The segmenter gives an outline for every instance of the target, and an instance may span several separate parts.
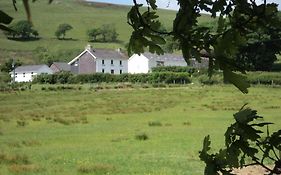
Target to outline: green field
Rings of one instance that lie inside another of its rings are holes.
[[[32,63],[36,62],[36,56],[31,52],[38,47],[44,47],[48,49],[51,54],[55,55],[57,59],[64,60],[71,60],[73,56],[75,56],[88,44],[86,32],[87,30],[92,28],[99,27],[103,24],[115,24],[118,33],[120,42],[116,43],[91,43],[96,48],[107,48],[116,49],[120,47],[123,48],[126,43],[128,43],[132,29],[127,23],[127,14],[130,9],[130,6],[114,6],[98,4],[89,5],[78,0],[63,0],[55,1],[48,6],[47,1],[36,1],[35,3],[31,3],[32,17],[34,28],[39,32],[41,39],[37,41],[30,41],[26,42],[7,40],[4,34],[0,30],[0,63],[9,58],[14,57],[26,63]],[[14,17],[14,22],[25,19],[26,17],[22,3],[22,0],[17,2],[18,11],[16,12],[13,7],[11,1],[0,1],[0,9]],[[67,33],[67,37],[70,37],[74,40],[57,40],[54,34],[59,24],[68,23],[72,25],[74,29]],[[173,19],[175,18],[176,12],[167,10],[159,10],[160,19],[168,29],[172,24]],[[199,22],[206,22],[210,21],[210,16],[203,15]]]
[[[205,135],[210,134],[215,150],[223,144],[223,135],[226,128],[233,121],[232,114],[239,110],[243,104],[248,103],[248,107],[258,110],[260,115],[265,116],[265,121],[271,121],[276,124],[270,127],[271,130],[280,129],[281,123],[281,88],[268,87],[264,86],[252,87],[249,94],[245,95],[241,93],[233,86],[209,86],[189,85],[184,87],[170,88],[148,88],[89,90],[89,86],[83,85],[82,89],[58,91],[42,91],[42,86],[34,85],[31,90],[12,92],[0,92],[0,175],[7,175],[13,174],[60,175],[90,174],[139,175],[194,175],[203,174],[203,163],[199,161],[198,153],[202,145],[202,140]],[[135,136],[144,133],[148,136],[148,140],[138,140]],[[151,127],[149,123],[155,123]]]

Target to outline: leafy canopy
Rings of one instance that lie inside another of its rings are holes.
[[[98,42],[116,42],[119,34],[117,33],[116,28],[114,24],[103,24],[102,26],[97,28],[93,28],[87,31],[87,36],[88,34],[89,41]]]
[[[220,175],[218,174],[228,175],[232,174],[232,168],[239,168],[252,165],[259,165],[265,168],[271,173],[280,174],[281,172],[281,157],[277,153],[278,151],[281,152],[281,130],[280,130],[271,134],[269,134],[268,124],[269,126],[273,123],[260,121],[263,117],[257,115],[257,111],[248,108],[242,109],[234,115],[235,122],[226,130],[225,135],[225,147],[214,154],[210,154],[211,146],[210,136],[205,136],[203,143],[203,147],[200,153],[200,159],[205,162],[206,165],[204,174],[207,175]],[[273,161],[275,165],[273,168],[267,167],[264,163],[265,160],[269,161]],[[265,136],[262,128],[267,126],[267,132]]]
[[[250,52],[246,47],[253,44],[258,44],[255,42],[250,44],[250,38],[255,38],[249,36],[254,30],[260,30],[264,33],[268,33],[266,29],[270,26],[274,30],[279,30],[276,35],[264,38],[256,38],[259,43],[273,43],[280,40],[280,19],[278,16],[277,4],[271,3],[266,3],[258,5],[254,0],[250,1],[224,0],[210,1],[212,0],[178,0],[179,9],[174,20],[172,30],[165,32],[161,31],[161,24],[158,18],[156,0],[147,0],[148,9],[144,10],[143,4],[139,4],[136,0],[133,0],[134,5],[128,13],[127,17],[129,25],[133,28],[133,30],[128,47],[129,54],[136,53],[140,54],[147,48],[151,53],[164,54],[162,46],[166,42],[164,38],[165,35],[171,36],[175,42],[179,43],[179,47],[185,60],[189,62],[190,58],[194,57],[199,61],[203,51],[206,52],[209,58],[209,74],[211,77],[213,69],[219,69],[223,70],[225,79],[233,84],[244,93],[248,93],[249,84],[244,76],[235,72],[235,69],[245,74],[245,68],[236,64],[237,56],[244,50],[241,48],[246,48],[246,53]],[[198,26],[198,20],[202,11],[209,12],[213,18],[218,18],[215,33],[212,26]],[[281,50],[278,46],[273,53],[277,53]],[[271,48],[263,49],[264,54]]]
[[[65,23],[64,24],[60,24],[57,29],[55,33],[55,35],[58,39],[62,38],[63,39],[65,38],[66,32],[74,28],[69,24]]]

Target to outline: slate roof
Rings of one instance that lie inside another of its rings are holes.
[[[98,58],[111,59],[109,58],[116,59],[128,59],[127,55],[126,55],[120,51],[107,49],[94,49],[90,50],[88,49],[90,52]]]
[[[78,59],[84,54],[87,52],[91,54],[89,55],[92,55],[93,59],[99,58],[100,59],[128,59],[128,56],[120,51],[116,50],[104,49],[92,49],[90,45],[88,45],[83,52],[81,52],[78,56],[73,59],[68,63],[69,65],[71,64]]]
[[[173,54],[165,53],[167,54],[161,55],[154,54],[147,52],[146,52],[142,54],[144,55],[144,56],[149,59],[154,59],[158,61],[185,61],[183,57],[181,55]]]
[[[20,66],[15,69],[15,72],[18,72],[16,73],[21,72],[36,72],[40,69],[45,66],[48,67],[48,66],[44,64],[42,65],[30,65]]]
[[[53,65],[54,65],[61,71],[70,71],[71,69],[69,64],[65,62],[54,62]]]
[[[167,53],[163,55],[159,55],[150,53],[148,52],[146,52],[142,54],[150,60],[161,61],[166,61],[181,62],[185,62],[185,61],[182,55],[175,54],[171,54]],[[189,65],[196,68],[207,68],[209,64],[209,59],[206,57],[201,57],[201,62],[198,62],[195,58],[191,58],[190,60],[190,64]],[[202,55],[205,56],[204,53],[202,52]]]

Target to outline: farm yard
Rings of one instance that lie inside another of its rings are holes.
[[[276,124],[269,127],[271,131],[279,129],[281,124],[281,88],[270,86],[255,86],[251,88],[249,94],[245,95],[238,91],[235,87],[226,85],[205,86],[193,85],[186,85],[182,87],[164,88],[152,88],[94,89],[87,85],[67,85],[75,88],[64,89],[58,88],[54,85],[33,85],[31,90],[8,92],[0,92],[0,175],[21,174],[51,175],[56,174],[64,175],[77,174],[109,174],[124,175],[128,174],[177,175],[203,174],[204,164],[198,159],[198,152],[202,147],[203,137],[209,134],[212,140],[213,151],[217,151],[224,143],[224,132],[233,120],[233,116],[246,102],[248,107],[257,110],[260,115],[265,117],[265,121],[270,121]]]

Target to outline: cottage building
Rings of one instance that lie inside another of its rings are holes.
[[[76,74],[84,74],[99,73],[97,72],[103,73],[120,74],[129,72],[128,71],[128,57],[118,49],[119,50],[99,49],[94,49],[89,45],[88,45],[83,52],[82,52],[68,63],[70,66],[71,72],[75,73]]]
[[[128,73],[150,73],[153,67],[164,66],[188,66],[186,62],[182,56],[180,55],[174,54],[170,54],[158,55],[146,52],[145,53],[138,55],[139,54],[134,54],[129,58],[128,63]],[[200,68],[207,67],[208,65],[208,59],[204,58],[202,58],[200,63],[194,59],[189,60],[191,61],[189,66],[191,66],[195,68]]]
[[[55,62],[49,67],[52,69],[53,73],[55,73],[65,71],[70,72],[71,70],[70,65],[68,63],[62,62]]]
[[[36,75],[39,75],[44,73],[47,74],[51,74],[54,72],[46,65],[28,65],[24,66],[20,66],[15,69],[15,82],[31,82]],[[14,74],[14,72],[10,72],[10,74],[13,80]]]

